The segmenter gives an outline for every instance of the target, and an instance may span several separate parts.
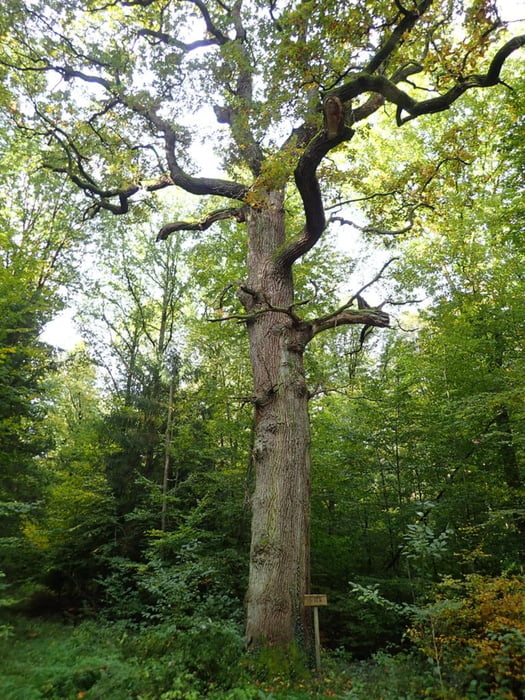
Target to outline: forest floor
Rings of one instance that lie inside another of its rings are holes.
[[[181,656],[166,643],[167,630],[133,629],[127,624],[87,620],[77,624],[65,623],[60,619],[29,618],[18,615],[7,620],[0,643],[0,699],[5,700],[74,700],[80,698],[87,700],[196,700],[203,698],[229,700],[312,700],[330,697],[351,700],[409,700],[424,697],[439,697],[427,691],[435,682],[435,677],[416,670],[414,659],[408,655],[380,655],[370,661],[349,663],[340,655],[324,655],[322,673],[299,672],[291,679],[284,674],[277,674],[265,680],[256,680],[257,675],[247,659],[239,659],[239,668],[226,668],[231,675],[231,683],[227,675],[217,682],[199,672],[199,659],[181,660]]]

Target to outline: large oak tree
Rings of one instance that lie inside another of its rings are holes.
[[[368,123],[372,139],[377,110],[386,110],[398,128],[416,118],[449,109],[467,90],[499,85],[507,58],[525,43],[525,36],[505,38],[492,0],[433,2],[429,0],[230,0],[11,0],[1,10],[2,70],[13,96],[8,108],[19,127],[44,143],[43,165],[72,179],[89,199],[88,216],[109,212],[117,216],[144,207],[152,193],[173,186],[210,200],[194,220],[166,223],[158,234],[161,240],[181,230],[204,231],[220,220],[231,219],[239,223],[239,236],[247,236],[246,276],[236,284],[239,307],[224,314],[245,322],[251,352],[255,430],[253,456],[255,475],[246,633],[249,648],[263,643],[284,644],[307,637],[308,625],[302,598],[309,589],[309,394],[303,367],[304,349],[317,334],[351,324],[386,327],[390,317],[380,308],[369,308],[357,289],[348,302],[315,318],[308,316],[308,305],[294,297],[294,268],[316,244],[327,227],[324,199],[332,192],[327,157],[335,150],[352,155],[343,168],[342,179],[357,179],[360,153],[348,145]],[[205,141],[223,161],[220,177],[216,160],[196,146]],[[418,213],[414,202],[400,217],[413,223]],[[301,217],[287,215],[299,201]]]

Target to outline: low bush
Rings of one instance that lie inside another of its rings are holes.
[[[179,674],[189,674],[194,682],[202,692],[211,687],[231,687],[239,677],[241,660],[244,653],[244,645],[240,629],[228,622],[219,622],[191,619],[185,627],[169,623],[145,628],[127,637],[123,644],[122,652],[126,658],[134,658],[139,663],[151,667],[151,677],[160,675],[157,689],[170,687],[171,680]]]
[[[123,623],[101,624],[89,620],[75,627],[54,621],[17,617],[12,620],[12,634],[8,640],[0,640],[0,651],[4,666],[0,679],[0,697],[4,700],[67,700],[84,697],[89,700],[198,700],[211,692],[225,693],[237,683],[241,669],[240,660],[243,654],[242,639],[237,629],[228,624],[206,622],[184,630],[167,623],[150,628],[132,627]]]
[[[438,601],[427,609],[408,633],[417,646],[433,663],[441,679],[441,693],[433,697],[468,698],[478,700],[485,698],[497,698],[503,700],[518,700],[525,696],[525,581],[524,577],[488,578],[474,575],[467,578],[465,582],[447,581],[441,586]],[[447,690],[449,686],[454,689],[454,696]]]
[[[348,692],[343,696],[346,700],[418,700],[425,697],[432,697],[437,684],[436,677],[424,658],[419,653],[401,652],[394,654],[386,652],[378,652],[370,659],[352,664],[348,672],[350,680]]]

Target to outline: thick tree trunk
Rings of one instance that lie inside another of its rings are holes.
[[[246,598],[247,612],[247,642],[249,649],[268,644],[279,645],[305,641],[306,631],[303,597],[308,588],[309,572],[310,446],[308,407],[308,394],[303,369],[304,333],[286,312],[275,310],[289,308],[293,302],[293,281],[290,269],[281,269],[275,264],[276,252],[284,243],[284,218],[283,199],[281,193],[270,193],[262,207],[252,210],[247,220],[249,239],[249,277],[241,295],[245,307],[252,316],[248,323],[248,329],[255,390],[255,435],[253,457],[256,478],[252,502],[252,528],[249,585]]]

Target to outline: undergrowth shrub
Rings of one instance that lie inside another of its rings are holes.
[[[155,624],[175,620],[186,626],[188,617],[241,621],[243,616],[242,595],[239,589],[239,582],[245,579],[245,564],[238,551],[218,546],[214,536],[185,526],[174,532],[150,531],[149,545],[142,561],[138,562],[122,557],[108,558],[108,571],[98,582],[103,591],[105,614],[111,619],[125,619],[137,622],[145,621]]]
[[[408,652],[399,652],[394,655],[380,650],[369,659],[352,664],[349,674],[350,680],[350,687],[344,696],[345,700],[418,700],[425,697],[436,697],[432,694],[436,688],[437,680],[432,670],[420,654]]]
[[[437,603],[427,608],[427,617],[421,616],[410,630],[409,635],[418,648],[432,660],[442,679],[442,690],[436,697],[481,699],[490,697],[502,700],[519,700],[525,696],[525,578],[516,576],[510,577],[485,578],[478,575],[472,575],[463,582],[447,580],[440,586]],[[454,687],[455,695],[448,694],[447,686]]]
[[[323,644],[328,648],[343,648],[355,658],[366,658],[379,649],[389,644],[399,644],[407,621],[400,612],[393,607],[388,609],[383,606],[378,606],[374,600],[364,600],[355,595],[328,591],[330,605],[322,611],[322,628]],[[395,600],[398,596],[392,595],[381,580],[381,590],[384,595]],[[365,579],[366,584],[374,585],[377,579]]]
[[[0,640],[0,651],[3,661],[0,677],[0,699],[5,700],[71,700],[84,697],[88,700],[199,700],[210,695],[223,699],[235,685],[242,687],[244,682],[241,660],[244,650],[240,632],[229,623],[212,623],[204,620],[184,630],[172,623],[146,627],[117,622],[107,623],[86,621],[74,627],[54,621],[16,617],[10,640]]]
[[[214,686],[228,687],[235,682],[241,658],[244,652],[244,646],[241,630],[229,621],[217,622],[189,618],[184,628],[180,624],[168,623],[149,627],[129,637],[123,645],[123,653],[127,656],[139,659],[147,665],[158,666],[157,675],[164,668],[163,677],[158,680],[164,689],[169,687],[175,677],[182,673],[189,674],[200,689]]]

